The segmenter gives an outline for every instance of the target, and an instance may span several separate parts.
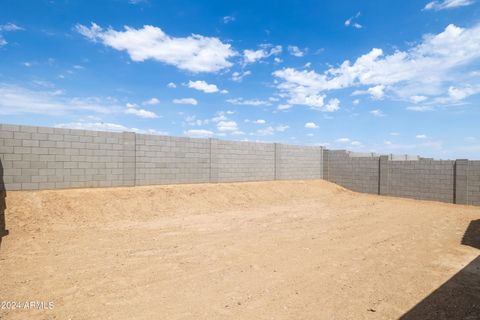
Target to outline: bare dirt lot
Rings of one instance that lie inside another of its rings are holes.
[[[53,310],[3,308],[0,312],[1,319],[360,319],[479,319],[480,311],[479,207],[472,207],[354,193],[324,181],[273,182],[157,186],[147,187],[24,192],[7,192],[6,226],[11,233],[2,240],[0,251],[0,301],[35,301],[54,302]]]

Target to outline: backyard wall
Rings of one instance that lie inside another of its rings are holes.
[[[320,147],[289,145],[277,143],[246,142],[139,134],[128,132],[119,133],[12,125],[0,125],[0,180],[0,186],[6,190],[31,190],[88,187],[107,187],[163,184],[303,179],[325,179],[359,192],[465,204],[480,205],[480,161],[458,160],[436,160],[404,155],[392,155],[386,156],[369,153],[354,153],[341,150],[327,150]]]
[[[242,142],[140,134],[128,132],[119,133],[12,125],[0,125],[0,164],[3,168],[0,186],[4,185],[6,190],[30,190],[87,187],[104,187],[188,183],[250,181],[285,179],[320,179],[322,171],[322,147],[293,146],[269,143]]]
[[[462,204],[480,205],[480,161],[458,160],[436,160],[410,156],[364,154],[354,153],[342,150],[324,150],[324,179],[338,184],[355,191],[384,195]]]

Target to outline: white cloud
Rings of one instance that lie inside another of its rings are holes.
[[[147,130],[135,128],[130,128],[119,124],[104,122],[72,122],[70,123],[63,123],[55,125],[56,128],[64,128],[84,130],[102,131],[121,132],[132,132],[144,134],[167,135],[169,133],[162,131],[158,131],[154,129],[147,129]]]
[[[259,120],[255,120],[254,123],[257,124],[265,124],[266,122],[266,121],[262,119],[257,119]]]
[[[137,105],[129,103],[127,103],[126,108],[123,113],[133,115],[143,118],[149,119],[158,118],[158,117],[154,112],[148,111],[144,109],[139,108]]]
[[[198,103],[198,101],[196,99],[192,98],[183,98],[179,99],[173,99],[173,103],[178,104],[182,104],[197,105]]]
[[[340,100],[336,98],[332,98],[334,99],[330,99],[326,106],[324,107],[322,111],[330,112],[334,112],[338,110],[339,110]]]
[[[366,90],[357,90],[353,92],[353,95],[369,94],[372,98],[376,100],[380,100],[384,98],[385,92],[384,94],[385,86],[383,85],[376,85],[378,86],[371,87]]]
[[[386,115],[379,109],[374,109],[376,110],[371,110],[370,113],[371,114],[376,117],[382,117]]]
[[[459,101],[464,99],[472,95],[476,94],[480,92],[480,85],[478,86],[467,86],[460,88],[461,87],[456,87],[450,86],[448,89],[448,94],[450,98],[454,101]]]
[[[338,67],[332,67],[322,73],[311,71],[288,68],[275,71],[273,75],[282,80],[276,86],[288,98],[290,104],[299,104],[321,106],[326,91],[363,86],[371,87],[370,93],[382,96],[378,86],[388,87],[390,93],[394,93],[393,98],[410,102],[411,96],[439,97],[449,94],[448,87],[458,87],[457,83],[462,83],[464,87],[474,88],[478,85],[478,78],[469,76],[463,68],[480,61],[480,23],[471,28],[461,28],[454,25],[448,25],[442,33],[425,35],[420,43],[405,51],[396,51],[389,55],[385,55],[383,50],[376,48],[352,62],[346,60]]]
[[[426,4],[424,8],[424,10],[437,10],[435,11],[449,9],[460,7],[468,6],[474,3],[474,1],[472,0],[445,0],[441,1],[432,1]]]
[[[390,132],[390,135],[393,136],[400,136],[400,133],[396,132]]]
[[[227,132],[238,131],[238,126],[236,122],[234,121],[222,121],[224,120],[217,122],[217,130],[221,132]]]
[[[209,84],[206,82],[202,80],[192,81],[190,80],[188,84],[188,87],[191,88],[208,93],[213,93],[218,92],[220,91],[216,85],[214,84]]]
[[[227,24],[231,22],[235,21],[235,17],[233,16],[224,16],[222,19],[225,24]]]
[[[433,106],[425,105],[416,105],[412,106],[408,106],[406,109],[410,111],[420,112],[433,111],[434,109],[434,107]]]
[[[255,135],[262,136],[267,136],[274,135],[275,131],[275,129],[271,126],[267,127],[263,129],[260,129],[255,132]]]
[[[282,51],[282,47],[278,45],[268,50],[268,46],[267,44],[264,48],[257,50],[248,50],[248,49],[243,51],[244,57],[244,64],[254,63],[255,62],[271,56],[280,54]]]
[[[158,105],[160,103],[159,99],[158,99],[154,97],[150,99],[142,102],[143,105]]]
[[[289,126],[287,125],[279,125],[275,127],[275,130],[279,132],[283,132],[287,130],[288,128],[289,130]]]
[[[0,25],[0,47],[7,45],[8,43],[3,37],[1,33],[4,32],[8,32],[21,31],[26,30],[23,28],[18,26],[18,25],[12,23],[8,23],[6,24]]]
[[[292,106],[288,104],[280,104],[279,106],[278,104],[277,110],[287,110],[291,108]]]
[[[424,134],[417,134],[416,137],[418,139],[425,139],[428,137]]]
[[[350,139],[348,138],[340,138],[336,140],[336,142],[341,143],[349,143],[350,141]]]
[[[176,88],[177,87],[175,83],[171,82],[167,84],[167,87],[170,88]]]
[[[344,25],[347,27],[352,27],[358,29],[360,29],[364,27],[360,24],[354,21],[356,19],[360,17],[361,13],[359,11],[356,15],[351,17],[344,22]]]
[[[247,71],[249,70],[246,71],[242,73],[238,72],[233,72],[232,74],[232,78],[231,78],[233,81],[240,82],[244,79],[243,78],[249,75],[251,75],[251,71]]]
[[[84,97],[71,97],[67,96],[60,90],[51,91],[37,90],[33,90],[19,86],[4,84],[0,84],[0,115],[33,114],[37,114],[57,116],[67,114],[72,114],[82,112],[91,112],[107,114],[118,112],[122,109],[114,98]]]
[[[416,104],[419,103],[423,102],[428,99],[428,98],[424,96],[414,95],[415,96],[411,96],[410,99],[412,102]]]
[[[127,51],[130,57],[134,61],[143,61],[151,59],[175,66],[180,69],[195,72],[215,72],[232,66],[232,64],[228,59],[236,55],[230,44],[223,43],[217,38],[193,34],[187,37],[173,37],[166,34],[160,28],[149,25],[146,25],[139,29],[126,26],[124,31],[117,31],[111,28],[104,30],[93,22],[90,28],[79,24],[75,26],[76,31],[88,39],[95,42],[100,42],[119,51]]]
[[[352,141],[350,144],[353,146],[360,146],[363,144],[361,142],[357,141]]]
[[[289,45],[288,48],[289,53],[294,56],[297,57],[302,57],[304,56],[304,52],[301,51],[299,47],[291,45]]]
[[[270,105],[271,103],[267,101],[263,100],[255,99],[248,99],[246,100],[242,98],[234,98],[232,99],[227,99],[226,102],[231,104],[238,105],[242,105],[259,106]]]
[[[1,31],[10,32],[17,31],[21,31],[25,30],[25,29],[13,23],[9,23],[1,25],[0,26],[0,33]]]
[[[360,101],[359,99],[355,99],[355,101],[354,99],[352,103],[354,104],[352,105],[357,105],[361,102]]]
[[[188,136],[195,137],[210,137],[214,135],[215,134],[211,131],[203,129],[193,129],[185,131],[184,130],[184,134]]]
[[[304,127],[310,129],[314,129],[319,128],[319,126],[313,122],[309,122],[305,123]]]

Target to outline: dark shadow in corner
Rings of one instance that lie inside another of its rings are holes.
[[[473,247],[477,249],[480,249],[480,219],[476,220],[472,220],[467,228],[467,229],[462,239],[462,240],[461,244]]]
[[[6,204],[6,190],[4,180],[4,171],[2,161],[0,158],[0,250],[1,248],[2,238],[7,235],[8,235],[8,230],[6,230],[5,218]]]
[[[480,256],[479,256],[471,262],[441,286],[401,317],[402,320],[445,320],[454,319],[475,320],[480,319]],[[480,220],[473,220],[470,223],[462,239],[462,244],[474,247],[480,250]]]

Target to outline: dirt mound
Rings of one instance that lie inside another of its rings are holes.
[[[11,234],[3,238],[0,249],[0,279],[2,299],[6,301],[36,301],[54,303],[51,310],[23,309],[0,309],[0,318],[13,319],[57,318],[62,319],[150,319],[154,318],[179,319],[390,319],[402,317],[413,320],[419,314],[423,320],[435,310],[434,318],[466,318],[477,313],[480,303],[480,251],[475,236],[467,236],[465,232],[477,232],[480,208],[355,193],[324,181],[277,181],[265,182],[157,186],[147,187],[18,192],[7,192],[6,225]]]

